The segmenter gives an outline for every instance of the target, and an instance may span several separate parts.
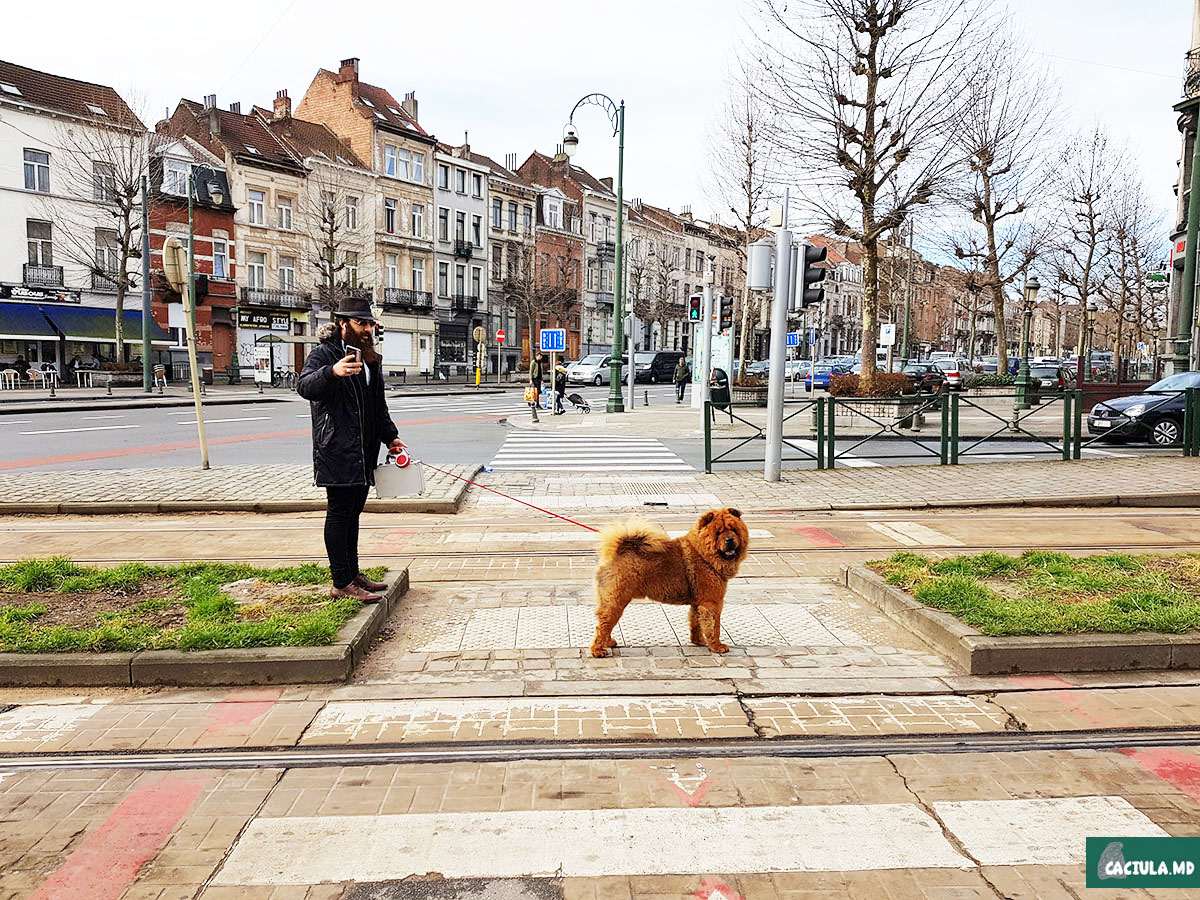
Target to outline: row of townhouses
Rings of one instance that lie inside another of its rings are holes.
[[[0,265],[0,364],[54,362],[62,373],[76,358],[116,368],[140,356],[142,336],[141,181],[147,178],[153,361],[177,369],[186,358],[183,302],[162,276],[162,247],[171,235],[190,243],[197,280],[196,334],[202,364],[225,378],[249,377],[264,345],[276,372],[299,368],[315,330],[344,295],[357,292],[369,299],[384,321],[384,366],[394,374],[464,374],[474,367],[479,335],[486,335],[486,369],[512,371],[528,357],[530,335],[542,327],[565,327],[571,356],[609,349],[613,332],[617,200],[611,179],[594,177],[562,154],[506,155],[502,163],[473,149],[465,132],[461,144],[440,140],[422,127],[415,92],[396,96],[359,78],[359,60],[350,58],[333,70],[319,69],[297,104],[283,88],[269,106],[219,105],[216,95],[180,100],[166,118],[149,129],[113,89],[0,61]],[[702,288],[710,262],[717,291],[740,297],[744,282],[739,231],[635,200],[625,204],[625,296],[638,320],[634,334],[638,349],[688,349],[691,327],[686,320],[688,296]]]

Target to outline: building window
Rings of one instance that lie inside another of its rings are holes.
[[[531,205],[525,205],[523,208],[523,225],[524,231],[527,235],[532,232],[533,209]]]
[[[547,226],[557,229],[561,228],[561,205],[556,201],[546,197],[544,211],[544,219]]]
[[[95,262],[97,271],[112,277],[118,273],[119,269],[120,255],[118,245],[118,236],[116,232],[108,229],[95,229]]]
[[[398,288],[398,262],[399,258],[397,254],[387,254],[385,257],[386,279],[386,288]]]
[[[604,242],[609,242],[612,238],[611,228],[612,226],[612,218],[606,215],[602,217],[603,236],[602,238]]]
[[[411,230],[412,236],[419,238],[424,238],[424,209],[423,205],[413,203],[411,213]]]
[[[49,156],[47,152],[25,149],[24,154],[24,182],[26,190],[37,191],[45,193],[50,192],[50,179]]]
[[[449,241],[449,209],[441,207],[438,213],[438,236],[441,241]]]
[[[52,226],[50,222],[35,220],[27,220],[28,262],[32,265],[53,265],[52,232]]]
[[[690,271],[692,266],[692,252],[691,248],[685,248],[685,270]]]
[[[499,230],[503,225],[503,203],[501,199],[497,198],[493,198],[492,205],[492,228]]]
[[[508,205],[508,230],[515,233],[517,230],[517,218],[518,204],[514,201],[510,201]]]
[[[462,194],[466,194],[466,170],[456,168],[455,173],[455,188],[457,193]]]
[[[518,271],[517,249],[510,244],[507,249],[506,260],[507,279],[510,281],[517,277]]]
[[[398,167],[398,148],[391,145],[385,145],[385,174],[391,176],[396,176]]]
[[[266,254],[263,252],[248,252],[247,278],[249,287],[260,289],[265,288]]]
[[[412,261],[412,289],[415,291],[425,291],[425,260],[422,258],[414,258]]]
[[[597,213],[593,212],[590,215],[590,240],[594,243],[597,239]]]
[[[438,188],[445,190],[449,190],[450,182],[450,166],[443,164],[438,164]]]
[[[248,222],[252,225],[265,225],[265,192],[252,189],[248,191]]]
[[[396,227],[396,223],[397,201],[392,198],[385,198],[384,203],[384,211],[385,215],[384,228],[385,232],[391,234],[395,233]]]
[[[477,173],[472,173],[472,195],[476,198],[482,198],[483,194],[483,178],[481,174]]]
[[[190,170],[190,162],[171,159],[164,159],[162,192],[178,196],[186,196],[187,192]]]
[[[482,226],[482,217],[475,214],[472,218],[472,244],[476,247],[482,247],[482,242],[481,232]]]
[[[695,257],[695,264],[696,262],[695,270],[698,274],[703,272],[703,259],[704,255],[699,251],[697,251]]]
[[[466,241],[466,213],[462,211],[457,211],[455,217],[455,239],[459,241]]]
[[[111,164],[93,161],[93,199],[104,202],[113,202],[116,198],[116,180],[115,167]]]
[[[295,291],[295,283],[296,261],[294,257],[286,256],[281,256],[279,270],[279,286],[281,290],[288,291]]]
[[[446,262],[438,262],[438,292],[440,297],[447,297],[449,294],[449,264]]]
[[[491,272],[491,279],[495,282],[500,282],[502,275],[502,247],[498,244],[492,244]]]
[[[351,287],[358,287],[358,252],[350,251],[345,252],[345,261],[346,283]]]
[[[279,197],[277,200],[277,206],[278,226],[280,230],[289,231],[293,230],[293,211],[292,200],[289,198]]]
[[[412,157],[413,168],[412,175],[412,180],[417,183],[424,184],[424,162],[425,158],[423,153],[413,152]]]
[[[455,268],[455,292],[456,296],[464,296],[466,292],[466,267],[458,264]]]
[[[408,180],[412,180],[411,155],[410,151],[403,149],[398,152],[399,168],[399,177]]]
[[[481,295],[482,267],[472,267],[471,276],[471,297],[478,299]]]
[[[214,238],[212,242],[213,272],[213,276],[217,278],[225,278],[229,277],[228,270],[228,243],[224,240]]]
[[[358,228],[359,217],[358,216],[358,197],[346,197],[346,222],[347,228],[353,230]]]

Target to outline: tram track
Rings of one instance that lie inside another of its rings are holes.
[[[597,759],[614,760],[688,758],[814,758],[1080,750],[1104,751],[1125,749],[1200,746],[1200,728],[1184,726],[1175,728],[1125,729],[1086,731],[1012,732],[961,735],[825,736],[699,740],[578,741],[519,742],[515,741],[408,744],[383,744],[366,748],[323,745],[282,748],[207,749],[180,751],[132,751],[28,754],[0,754],[0,770],[152,770],[298,768]]]

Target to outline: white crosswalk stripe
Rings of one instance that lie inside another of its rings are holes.
[[[495,470],[588,471],[605,472],[696,471],[657,439],[597,435],[563,436],[531,433],[516,433],[508,437],[490,463]]]

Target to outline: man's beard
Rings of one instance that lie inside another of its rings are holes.
[[[364,362],[371,364],[378,362],[381,358],[379,354],[375,349],[373,334],[373,330],[361,336],[357,335],[349,328],[343,327],[342,334],[344,343],[348,346],[361,349]]]

